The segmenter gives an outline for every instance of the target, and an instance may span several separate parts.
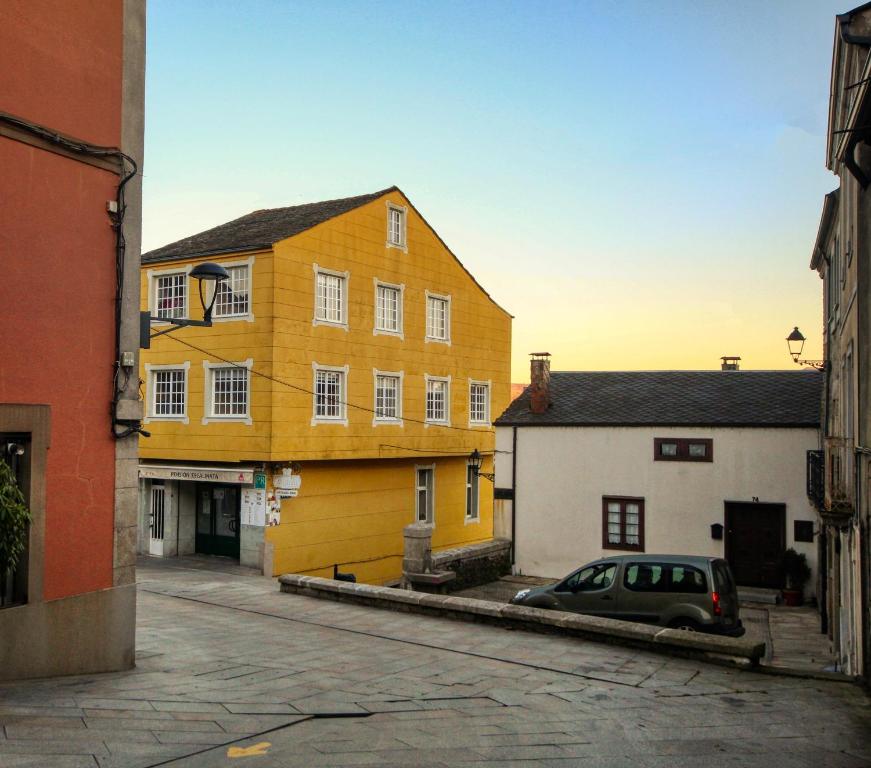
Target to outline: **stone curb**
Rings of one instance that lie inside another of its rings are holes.
[[[746,639],[682,631],[644,624],[447,595],[412,592],[386,587],[344,582],[316,577],[286,574],[279,577],[281,592],[361,604],[384,609],[435,615],[470,621],[477,621],[535,631],[552,632],[695,658],[743,667],[757,666],[765,651],[765,644]]]

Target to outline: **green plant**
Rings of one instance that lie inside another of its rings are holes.
[[[0,581],[4,580],[6,572],[15,568],[26,545],[27,526],[31,519],[30,511],[25,503],[24,497],[18,486],[12,469],[4,460],[0,458]]]
[[[799,553],[792,548],[788,548],[784,553],[781,563],[786,582],[786,588],[791,590],[802,591],[811,574],[811,570],[807,563],[807,558],[803,553]]]

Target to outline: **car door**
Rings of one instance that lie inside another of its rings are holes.
[[[554,591],[554,595],[564,610],[596,616],[613,617],[617,604],[618,564],[614,562],[592,563],[580,569],[563,581]]]
[[[627,560],[624,564],[622,582],[617,609],[617,617],[627,621],[657,623],[673,599],[668,593],[669,585],[670,566],[660,563]]]

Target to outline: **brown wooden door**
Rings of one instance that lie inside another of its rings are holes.
[[[725,556],[730,565],[737,584],[744,586],[782,588],[781,560],[785,549],[785,504],[725,502]]]

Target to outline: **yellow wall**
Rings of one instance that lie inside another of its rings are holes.
[[[492,537],[492,484],[481,479],[481,524],[465,525],[465,458],[475,447],[491,461],[495,443],[492,426],[469,426],[469,379],[490,381],[491,419],[497,418],[510,401],[511,317],[486,295],[399,191],[394,191],[374,201],[273,245],[272,251],[255,253],[253,281],[253,320],[218,321],[211,329],[192,328],[175,331],[173,335],[210,351],[206,356],[168,338],[156,339],[142,361],[157,364],[190,362],[188,424],[152,421],[147,427],[153,436],[140,442],[142,458],[211,462],[302,462],[303,493],[282,503],[281,525],[266,529],[266,540],[274,546],[275,573],[309,569],[341,562],[396,555],[396,559],[349,568],[366,580],[381,581],[398,576],[402,544],[401,528],[414,520],[414,463],[438,463],[434,545],[441,548]],[[202,425],[204,372],[201,361],[219,356],[235,361],[253,358],[254,369],[279,381],[251,375],[251,425],[217,422]],[[312,424],[314,364],[348,367],[348,424]],[[349,274],[348,329],[314,324],[315,265]],[[375,370],[403,371],[403,425],[373,425]],[[376,280],[403,285],[403,338],[374,333]],[[451,377],[451,425],[457,429],[425,424],[425,374]],[[450,344],[425,341],[426,291],[451,296]],[[407,208],[407,250],[387,247],[387,200]],[[148,271],[197,263],[192,260],[143,267],[143,305],[148,304]],[[198,259],[230,263],[249,257],[248,253]],[[196,297],[196,281],[190,280],[189,295]]]
[[[466,457],[422,459],[308,462],[301,465],[302,484],[298,497],[282,502],[281,525],[267,529],[267,537],[274,545],[275,574],[294,572],[317,576],[332,577],[334,563],[339,563],[341,571],[354,573],[359,581],[378,584],[400,577],[403,548],[402,528],[415,520],[415,466],[434,466],[434,549],[486,540],[492,537],[493,485],[483,478],[479,480],[479,522],[465,523],[465,491]]]

